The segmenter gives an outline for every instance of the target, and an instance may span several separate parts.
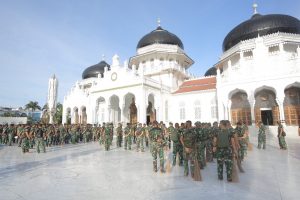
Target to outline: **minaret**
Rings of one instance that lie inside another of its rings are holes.
[[[58,81],[54,74],[49,80],[48,93],[48,103],[47,101],[48,107],[48,111],[50,120],[49,121],[50,124],[53,124],[53,117],[56,111],[57,97],[58,85]]]

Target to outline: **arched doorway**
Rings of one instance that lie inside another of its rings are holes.
[[[273,89],[268,87],[263,87],[258,89],[257,89],[255,93],[255,120],[258,121],[262,121],[264,125],[276,125],[276,122],[280,119],[279,116],[279,110],[278,105],[276,101],[276,95]]]
[[[115,124],[116,124],[121,121],[121,110],[119,106],[119,97],[115,95],[114,95],[110,97],[110,114],[109,121],[114,123]]]
[[[78,124],[79,120],[78,109],[79,108],[75,107],[73,109],[74,114],[73,115],[74,120],[73,121],[74,124]]]
[[[135,102],[135,96],[131,93],[127,93],[125,96],[125,101],[124,114],[124,118],[126,122],[133,123],[133,124],[137,123],[137,108]]]
[[[83,106],[81,108],[81,121],[80,119],[81,124],[87,124],[87,117],[86,108],[87,107]]]
[[[146,114],[147,124],[156,120],[156,111],[154,105],[155,101],[154,103],[154,96],[153,94],[149,94],[148,97],[148,105],[146,110]]]
[[[239,121],[245,122],[247,125],[251,125],[251,108],[250,104],[248,100],[248,97],[246,92],[241,90],[236,90],[231,96],[231,106],[230,110],[231,114],[231,121],[234,125]]]
[[[95,116],[96,114],[95,118],[95,122],[98,124],[102,124],[101,123],[105,122],[105,99],[103,97],[99,97],[96,101]]]
[[[300,86],[296,85],[292,85],[288,87],[287,87],[284,92],[285,94],[284,102],[283,103],[284,109],[285,121],[287,125],[300,125]]]

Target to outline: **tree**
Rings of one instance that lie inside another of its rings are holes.
[[[28,110],[32,111],[32,112],[37,110],[41,110],[41,107],[39,106],[37,101],[33,102],[34,101],[30,101],[29,103],[25,105],[25,109]]]
[[[63,106],[62,104],[58,102],[56,106],[56,112],[54,116],[54,121],[59,124],[63,123],[62,122],[63,107]]]

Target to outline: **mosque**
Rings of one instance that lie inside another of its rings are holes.
[[[256,12],[257,5],[253,4],[254,12],[251,18],[234,27],[226,36],[223,42],[223,52],[216,64],[209,69],[203,77],[194,78],[188,71],[195,62],[185,53],[183,43],[176,35],[166,30],[158,23],[157,28],[140,39],[136,48],[136,54],[130,58],[128,63],[120,64],[118,55],[113,56],[111,65],[104,60],[85,69],[82,74],[82,80],[77,82],[64,98],[63,109],[63,123],[99,124],[103,122],[124,123],[129,122],[134,123],[138,122],[148,123],[154,120],[168,122],[183,122],[187,120],[206,122],[212,122],[227,119],[235,124],[239,119],[250,125],[254,125],[256,121],[261,121],[267,125],[275,125],[276,121],[280,120],[288,126],[300,126],[300,20],[291,16],[280,14],[271,14],[263,15]]]

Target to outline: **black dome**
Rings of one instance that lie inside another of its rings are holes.
[[[171,33],[166,30],[162,29],[161,26],[158,26],[156,30],[153,31],[146,35],[138,42],[137,49],[140,48],[153,44],[167,44],[176,45],[183,49],[184,49],[183,43],[182,42],[176,35]]]
[[[217,75],[217,71],[215,67],[210,67],[212,68],[209,68],[206,72],[204,76],[216,76]]]
[[[298,19],[288,15],[274,14],[265,15],[255,14],[248,20],[240,24],[230,31],[225,38],[223,42],[223,51],[225,51],[237,44],[241,41],[254,38],[258,36],[258,34],[261,36],[273,33],[280,32],[300,34],[300,22]]]
[[[99,75],[100,73],[103,78],[104,69],[107,65],[109,71],[110,69],[110,65],[105,62],[106,61],[101,61],[101,62],[95,65],[91,66],[87,68],[86,68],[82,74],[82,78],[85,79],[93,77],[98,77],[98,73]]]

